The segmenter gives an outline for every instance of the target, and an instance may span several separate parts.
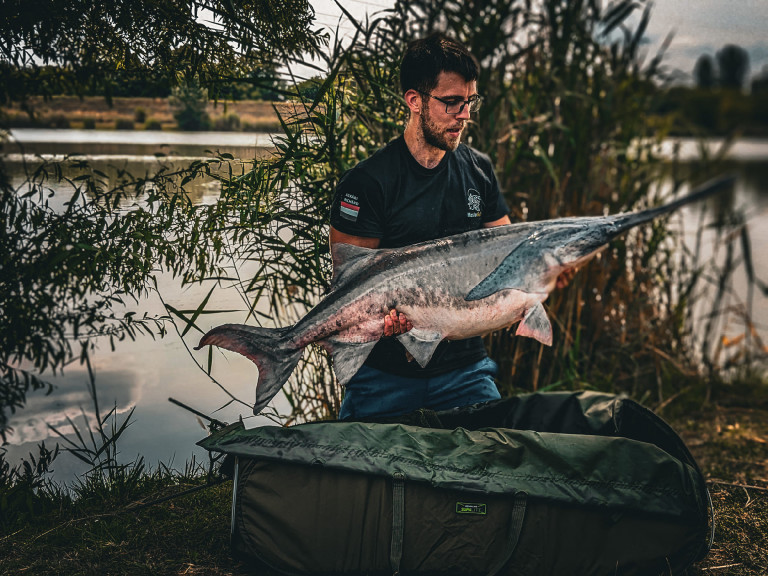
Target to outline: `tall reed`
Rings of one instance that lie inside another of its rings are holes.
[[[279,137],[275,156],[236,180],[225,181],[218,210],[224,219],[236,214],[231,255],[257,265],[257,271],[242,285],[254,312],[258,300],[269,297],[271,312],[264,322],[282,325],[294,320],[320,297],[330,275],[327,247],[328,205],[338,179],[347,170],[401,132],[406,113],[396,86],[399,60],[407,41],[435,30],[447,31],[467,44],[482,64],[479,89],[487,102],[469,129],[469,143],[493,156],[499,178],[516,220],[534,220],[573,215],[597,215],[648,206],[710,175],[706,170],[684,179],[668,175],[658,152],[666,125],[649,114],[663,94],[663,51],[650,57],[642,52],[644,33],[651,15],[651,3],[624,0],[606,6],[595,0],[519,2],[438,0],[401,2],[363,23],[352,20],[358,32],[344,47],[338,39],[330,44],[323,64],[328,71],[310,97],[297,89],[292,112],[280,116],[285,136]],[[683,389],[685,377],[697,373],[702,358],[693,352],[691,306],[703,263],[679,258],[684,249],[679,236],[664,220],[632,232],[583,268],[567,289],[555,293],[547,304],[556,330],[552,348],[504,331],[487,336],[488,349],[501,366],[500,385],[503,392],[582,387],[624,392],[660,403]],[[292,410],[287,420],[335,416],[340,395],[325,355],[314,351],[285,389]]]

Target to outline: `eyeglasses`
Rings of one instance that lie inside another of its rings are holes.
[[[444,99],[422,91],[414,89],[421,94],[432,98],[446,105],[445,113],[451,115],[457,115],[461,113],[468,104],[469,107],[469,112],[476,112],[480,107],[482,99],[478,94],[465,101],[460,99]]]

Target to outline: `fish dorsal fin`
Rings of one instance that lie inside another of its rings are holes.
[[[442,339],[442,335],[438,332],[422,330],[415,328],[397,337],[400,342],[419,364],[423,368],[429,363],[436,348]]]
[[[548,346],[552,346],[553,336],[551,324],[546,312],[541,302],[539,302],[534,306],[527,310],[523,319],[517,328],[516,335],[530,337]]]
[[[331,247],[331,252],[333,264],[333,277],[331,283],[331,289],[332,289],[349,277],[364,269],[377,252],[377,250],[344,243],[334,243]]]

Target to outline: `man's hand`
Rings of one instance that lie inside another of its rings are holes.
[[[411,322],[407,320],[406,316],[402,313],[398,313],[396,309],[391,309],[389,313],[384,318],[384,329],[383,333],[385,337],[402,334],[412,329],[413,326]]]
[[[578,270],[577,268],[571,268],[562,272],[558,277],[556,281],[556,287],[559,289],[566,287],[574,277]]]

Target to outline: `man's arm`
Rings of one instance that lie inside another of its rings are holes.
[[[484,228],[490,228],[503,225],[511,224],[511,221],[508,215],[505,215],[497,220],[485,223],[483,225]]]
[[[366,248],[374,249],[379,247],[380,243],[380,238],[373,238],[350,235],[340,231],[331,226],[329,235],[330,245],[332,246],[337,243],[349,244]]]

